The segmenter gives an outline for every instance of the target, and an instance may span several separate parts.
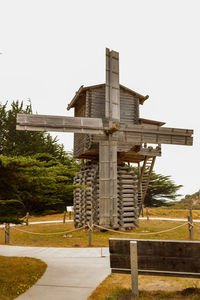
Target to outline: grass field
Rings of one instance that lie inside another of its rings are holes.
[[[139,299],[144,300],[162,300],[166,299],[171,300],[179,300],[183,299],[192,300],[200,300],[200,283],[198,279],[177,278],[150,276],[145,276],[139,275]],[[91,295],[87,300],[131,300],[134,298],[131,294],[131,276],[123,274],[111,274],[103,281]]]
[[[47,265],[42,261],[38,259],[25,257],[10,257],[0,256],[0,300],[10,300],[14,299],[18,296],[23,293],[28,289],[42,276],[46,269]]]
[[[148,208],[149,216],[152,217],[158,217],[175,218],[187,218],[187,217],[189,214],[189,210],[187,209],[175,209],[164,207],[159,207],[157,208]],[[193,219],[200,219],[200,210],[192,210],[193,215]],[[146,216],[146,210],[144,207],[144,216]]]
[[[73,223],[54,223],[52,224],[41,224],[25,226],[17,226],[14,228],[11,227],[10,234],[10,245],[32,246],[57,247],[88,247],[88,230],[81,230],[66,234],[66,232],[73,230]],[[140,220],[140,227],[128,233],[128,232],[121,234],[117,232],[105,232],[93,231],[92,238],[92,247],[107,247],[108,243],[109,237],[134,238],[163,239],[188,240],[189,236],[188,229],[188,225],[183,222],[150,220]],[[200,240],[200,224],[196,223],[194,225],[194,240]],[[0,228],[0,244],[4,244],[4,230]],[[181,225],[184,225],[172,231],[163,232],[174,228]],[[162,231],[159,235],[156,233]],[[21,232],[22,230],[26,232]]]

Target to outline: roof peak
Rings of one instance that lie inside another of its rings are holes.
[[[89,90],[90,89],[101,88],[99,87],[105,86],[105,83],[100,84],[88,86],[84,86],[82,85],[75,94],[75,95],[69,104],[67,108],[67,110],[71,109],[75,104],[80,95],[85,91]],[[119,84],[120,88],[124,89],[129,92],[133,94],[139,98],[139,103],[141,104],[145,103],[143,102],[149,98],[149,96],[148,95],[144,96],[123,85]]]

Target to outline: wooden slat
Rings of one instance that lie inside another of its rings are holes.
[[[138,249],[138,268],[141,272],[147,270],[150,272],[159,271],[164,274],[165,272],[196,273],[200,273],[200,242],[186,241],[147,240],[128,239],[109,239],[110,255],[111,269],[125,269],[125,272],[130,271],[130,241],[137,241]]]
[[[138,275],[145,275],[162,276],[176,277],[191,278],[200,278],[200,273],[186,272],[178,272],[162,271],[142,270],[138,269]],[[116,268],[118,269],[112,268],[112,273],[129,274],[131,274],[131,270],[129,269],[124,269]]]
[[[17,130],[40,131],[44,131],[67,132],[84,133],[93,134],[104,134],[103,127],[102,119],[98,118],[94,118],[72,117],[59,116],[43,115],[37,115],[21,114],[17,114]]]
[[[139,144],[143,143],[162,144],[188,145],[192,145],[193,143],[193,137],[192,139],[193,130],[187,129],[170,128],[166,127],[155,126],[151,125],[152,126],[138,125],[130,125],[132,126],[128,126],[122,130],[119,134],[119,140],[124,142],[127,143],[132,143]]]
[[[110,51],[107,47],[106,49],[106,80],[105,101],[105,117],[111,121],[113,120],[118,121],[120,120],[120,99],[119,78],[119,53],[114,51]]]

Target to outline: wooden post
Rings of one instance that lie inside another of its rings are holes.
[[[142,205],[142,217],[144,217],[144,205]]]
[[[89,246],[93,245],[92,244],[92,232],[91,228],[90,228],[89,229]],[[92,216],[92,214],[89,222],[89,226],[91,227],[92,225],[92,218],[93,220]]]
[[[149,220],[149,216],[148,207],[146,207],[146,214],[147,220]]]
[[[65,223],[66,219],[66,211],[64,211],[63,219],[63,223]]]
[[[131,273],[131,277],[132,291],[133,295],[137,297],[139,296],[138,285],[138,265],[137,248],[137,242],[135,241],[130,241],[130,255]]]
[[[189,238],[190,240],[194,240],[194,235],[193,224],[192,226],[193,222],[193,219],[191,214],[189,217],[188,215],[188,219],[189,225],[188,223],[189,234]]]
[[[10,224],[6,223],[5,226],[5,244],[9,244],[10,242]]]
[[[69,220],[71,220],[71,210],[69,213]]]
[[[29,224],[29,218],[30,216],[28,211],[26,214],[25,220],[26,224],[27,227]]]

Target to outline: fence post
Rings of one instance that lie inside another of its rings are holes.
[[[144,205],[142,203],[142,217],[144,217]]]
[[[149,220],[149,216],[148,207],[146,207],[146,212],[147,220]]]
[[[26,224],[27,227],[29,224],[29,218],[30,216],[28,211],[26,214],[25,220]]]
[[[190,210],[190,216],[188,216],[188,222],[189,236],[190,240],[194,240],[194,236],[193,223],[192,213]]]
[[[63,219],[63,223],[65,223],[66,217],[66,211],[64,211]]]
[[[90,228],[89,229],[89,246],[93,245],[92,244],[92,232],[91,228],[93,220],[92,215],[91,216],[89,223]]]
[[[69,213],[69,220],[71,220],[71,210]]]
[[[5,244],[9,244],[10,242],[10,225],[11,224],[7,223],[5,225]]]
[[[138,287],[138,265],[137,248],[137,242],[135,241],[130,241],[130,255],[131,273],[131,279],[132,291],[133,295],[137,297],[139,296]]]

